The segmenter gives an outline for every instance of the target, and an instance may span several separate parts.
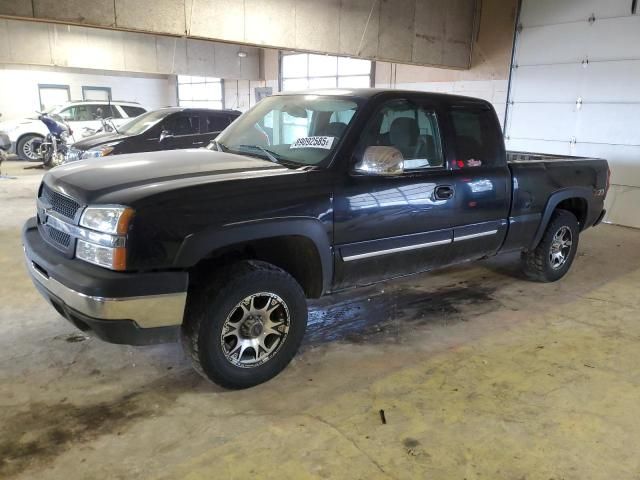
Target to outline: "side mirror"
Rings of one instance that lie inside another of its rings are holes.
[[[354,168],[354,172],[366,175],[393,176],[400,175],[404,172],[403,164],[404,160],[402,153],[397,148],[389,146],[369,146],[365,151],[361,160],[357,162]]]
[[[166,130],[162,130],[162,131],[159,138],[159,142],[161,142],[168,138],[174,137],[173,136],[173,134]]]

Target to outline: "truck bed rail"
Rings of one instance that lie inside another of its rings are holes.
[[[512,151],[506,151],[507,158],[507,162],[511,163],[539,161],[566,161],[589,160],[602,160],[594,157],[585,157],[562,155],[547,154],[530,152]]]

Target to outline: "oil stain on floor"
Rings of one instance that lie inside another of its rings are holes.
[[[383,290],[371,288],[354,298],[352,293],[345,301],[337,298],[330,304],[324,305],[320,302],[310,307],[307,331],[303,345],[307,348],[326,343],[342,341],[352,343],[374,343],[401,338],[408,329],[457,323],[473,316],[488,313],[501,307],[501,303],[493,295],[499,286],[465,282],[459,282],[458,284],[433,290],[407,286],[390,287]]]
[[[7,420],[3,426],[3,437],[0,441],[0,478],[12,477],[28,469],[45,465],[63,452],[103,435],[118,434],[139,420],[158,415],[175,403],[176,398],[185,391],[189,391],[204,381],[195,375],[187,375],[171,382],[161,379],[112,401],[86,405],[76,405],[64,401],[54,405],[41,402],[33,402]]]

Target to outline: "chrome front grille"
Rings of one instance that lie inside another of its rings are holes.
[[[42,183],[38,193],[37,209],[38,227],[41,236],[47,243],[60,251],[66,256],[72,258],[76,243],[73,234],[64,226],[73,226],[77,224],[79,216],[83,208],[79,203],[63,194],[55,191],[44,183]]]
[[[45,228],[50,239],[54,242],[65,248],[65,249],[69,247],[71,243],[71,236],[64,232],[58,230],[47,225]]]
[[[81,206],[76,201],[61,194],[53,191],[45,184],[43,182],[40,194],[41,201],[51,210],[69,219],[73,220]]]

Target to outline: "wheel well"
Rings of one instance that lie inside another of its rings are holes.
[[[308,298],[317,298],[322,295],[323,285],[323,276],[321,258],[313,241],[307,237],[295,235],[287,235],[249,241],[236,244],[219,249],[212,252],[192,268],[191,277],[194,282],[200,282],[202,278],[210,275],[222,266],[248,259],[261,260],[277,266],[286,271],[296,279],[303,289]]]
[[[580,229],[584,229],[586,223],[588,210],[588,206],[587,201],[583,198],[576,197],[562,200],[556,207],[556,209],[561,209],[569,211],[575,215],[580,225]]]
[[[42,138],[44,138],[44,136],[39,133],[33,132],[23,133],[20,137],[18,137],[16,141],[16,146],[24,137],[29,136],[34,136]]]

